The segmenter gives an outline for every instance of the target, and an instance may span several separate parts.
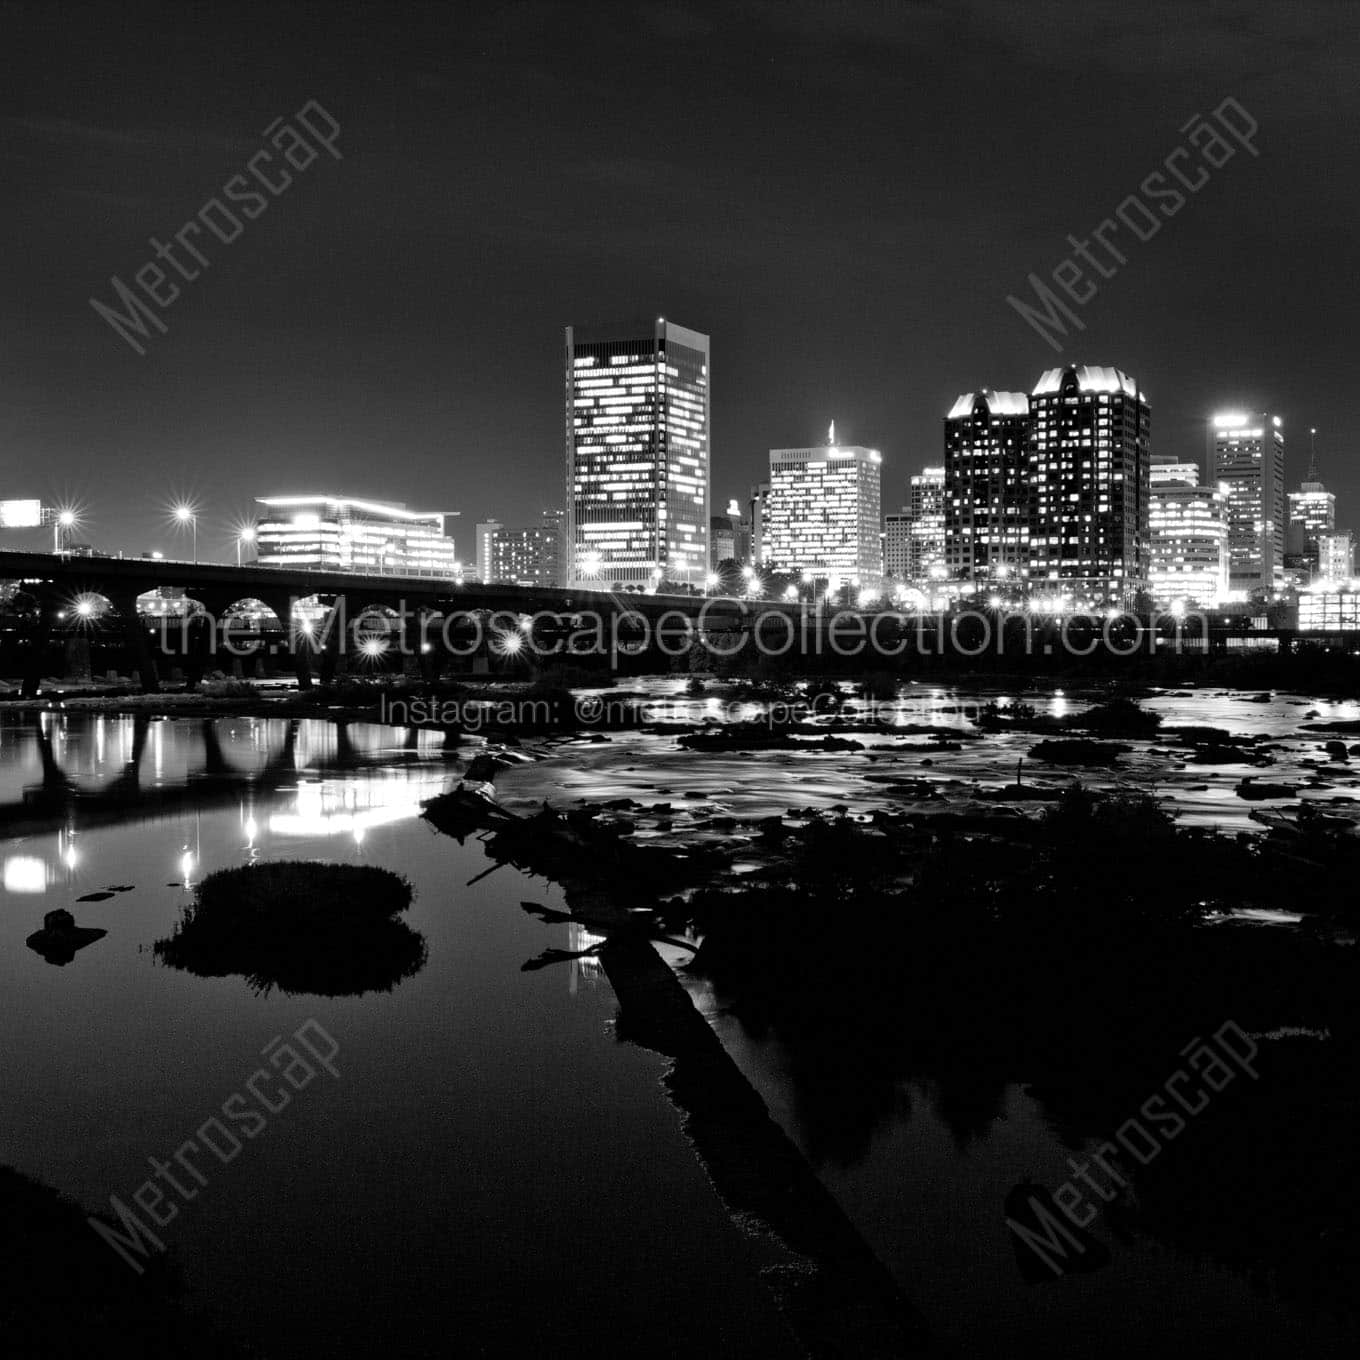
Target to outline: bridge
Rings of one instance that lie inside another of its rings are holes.
[[[80,601],[100,596],[99,611],[119,618],[131,663],[145,692],[159,689],[158,671],[139,597],[172,588],[203,607],[204,614],[184,623],[186,656],[191,622],[197,634],[191,653],[201,659],[228,643],[227,632],[257,600],[275,619],[274,636],[285,639],[300,689],[311,687],[313,659],[325,680],[342,668],[347,634],[363,618],[387,620],[377,631],[399,635],[401,656],[418,666],[425,638],[441,637],[446,655],[471,656],[493,636],[520,645],[516,631],[527,616],[537,657],[629,654],[627,649],[657,645],[669,660],[703,638],[718,656],[732,656],[754,636],[762,656],[825,660],[860,656],[862,669],[894,669],[898,657],[971,663],[985,657],[1090,657],[1103,646],[1113,663],[1166,650],[1206,654],[1262,644],[1288,652],[1300,641],[1357,651],[1360,635],[1353,631],[1299,635],[1294,628],[1260,627],[1243,615],[1198,616],[1186,631],[1171,615],[1119,615],[1116,646],[1103,615],[1032,616],[1011,607],[914,616],[871,610],[836,609],[825,601],[760,601],[692,594],[623,593],[605,590],[473,583],[398,574],[365,575],[300,567],[207,564],[160,558],[91,557],[28,552],[0,552],[0,581],[18,582],[29,601],[22,692],[37,695],[50,638]],[[593,653],[569,640],[584,619],[599,627],[599,649]],[[315,629],[299,628],[294,605],[316,599],[322,607]],[[477,640],[471,649],[461,646],[471,632]],[[231,638],[245,642],[240,627]]]
[[[367,613],[398,615],[421,636],[442,619],[479,615],[557,621],[563,629],[581,615],[651,627],[668,624],[680,632],[701,625],[705,631],[720,633],[743,629],[754,611],[752,602],[690,594],[634,594],[600,590],[473,583],[392,573],[370,575],[306,568],[198,563],[162,558],[91,557],[60,554],[0,551],[0,582],[15,582],[37,603],[29,653],[37,665],[55,625],[81,602],[99,597],[122,621],[128,647],[144,690],[156,691],[158,679],[138,598],[159,590],[180,590],[219,625],[255,600],[276,617],[279,630],[297,644],[294,605],[318,598],[328,611],[316,630],[333,649],[340,631],[329,626],[335,617],[352,621]],[[760,602],[760,611],[778,611],[804,626],[815,613],[808,605]],[[291,646],[299,686],[311,685],[311,645]],[[25,694],[38,680],[25,671]]]

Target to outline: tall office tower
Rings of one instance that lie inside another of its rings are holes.
[[[290,495],[255,498],[262,508],[255,539],[258,564],[268,566],[293,567],[372,574],[394,574],[454,578],[459,571],[453,539],[445,535],[445,512],[409,512],[403,503],[388,503],[331,495]]]
[[[587,329],[565,328],[565,420],[568,580],[571,585],[647,589],[663,579],[701,586],[709,568],[710,476],[710,381],[708,336],[657,317],[656,322]]]
[[[1070,607],[1130,606],[1146,584],[1149,565],[1149,404],[1134,380],[1113,366],[1071,366],[1045,371],[1031,395],[1032,438],[1029,464],[1033,493],[1029,570],[1030,590],[1061,608],[1065,596]]]
[[[1216,602],[1227,592],[1227,495],[1224,488],[1201,485],[1199,464],[1178,461],[1172,456],[1151,457],[1150,482],[1150,547],[1149,590],[1157,607],[1167,607],[1178,602],[1205,607]]]
[[[1354,576],[1354,557],[1351,532],[1320,534],[1318,542],[1319,554],[1317,579],[1320,583],[1334,587],[1347,583]]]
[[[1327,491],[1318,475],[1314,431],[1310,431],[1310,464],[1308,474],[1297,492],[1288,493],[1288,523],[1286,535],[1286,556],[1298,560],[1287,565],[1303,566],[1310,575],[1319,569],[1319,537],[1335,531],[1335,495]]]
[[[907,578],[918,584],[946,574],[946,480],[944,466],[927,466],[909,479],[907,512],[911,519],[907,566]]]
[[[770,450],[770,484],[765,543],[765,562],[784,570],[809,571],[839,584],[877,585],[883,574],[882,541],[880,537],[881,456],[878,450],[834,443],[834,424],[825,446]]]
[[[493,561],[493,544],[496,533],[504,527],[500,521],[494,519],[489,521],[478,523],[475,527],[475,570],[477,579],[482,582],[492,581]]]
[[[751,546],[751,562],[757,566],[761,565],[766,561],[765,542],[770,484],[766,482],[752,486],[749,498],[748,520],[750,524]]]
[[[1023,580],[1029,573],[1032,500],[1029,476],[1030,410],[1028,398],[1022,393],[985,390],[959,396],[945,418],[944,511],[945,556],[948,578],[979,588],[1004,581]]]
[[[1263,412],[1250,414],[1227,412],[1214,415],[1209,429],[1211,480],[1228,483],[1228,523],[1229,585],[1233,592],[1260,593],[1274,591],[1284,585],[1286,505],[1284,490],[1284,443],[1280,417]]]
[[[899,581],[908,581],[910,569],[910,531],[913,520],[910,511],[905,507],[899,512],[889,512],[884,515],[883,549],[885,574]]]

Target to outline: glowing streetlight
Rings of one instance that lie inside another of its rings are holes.
[[[602,555],[599,551],[591,550],[583,554],[581,561],[582,574],[588,577],[598,576],[602,565]]]
[[[193,542],[193,561],[197,565],[197,517],[195,509],[190,505],[182,503],[174,508],[173,515],[176,522],[181,526],[188,525],[192,526]]]
[[[236,541],[237,564],[239,568],[242,564],[242,546],[248,544],[254,544],[257,539],[257,530],[252,526],[246,526],[239,531]]]

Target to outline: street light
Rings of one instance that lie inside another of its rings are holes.
[[[241,530],[237,536],[236,547],[238,569],[242,564],[242,544],[253,544],[258,536],[254,527],[248,526]]]
[[[193,538],[193,561],[195,565],[198,561],[197,550],[197,516],[192,506],[185,504],[180,504],[174,508],[174,518],[181,525],[188,524],[192,526]]]
[[[69,538],[69,530],[77,524],[78,518],[74,511],[68,508],[59,511],[53,519],[54,533],[54,554],[59,554],[63,551],[62,542],[63,538]]]

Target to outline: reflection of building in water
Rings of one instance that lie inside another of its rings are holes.
[[[593,989],[597,986],[602,975],[602,965],[597,955],[570,959],[569,993],[575,996],[583,982]],[[568,922],[567,951],[574,952],[589,949],[603,943],[605,936],[590,931],[577,922]]]

